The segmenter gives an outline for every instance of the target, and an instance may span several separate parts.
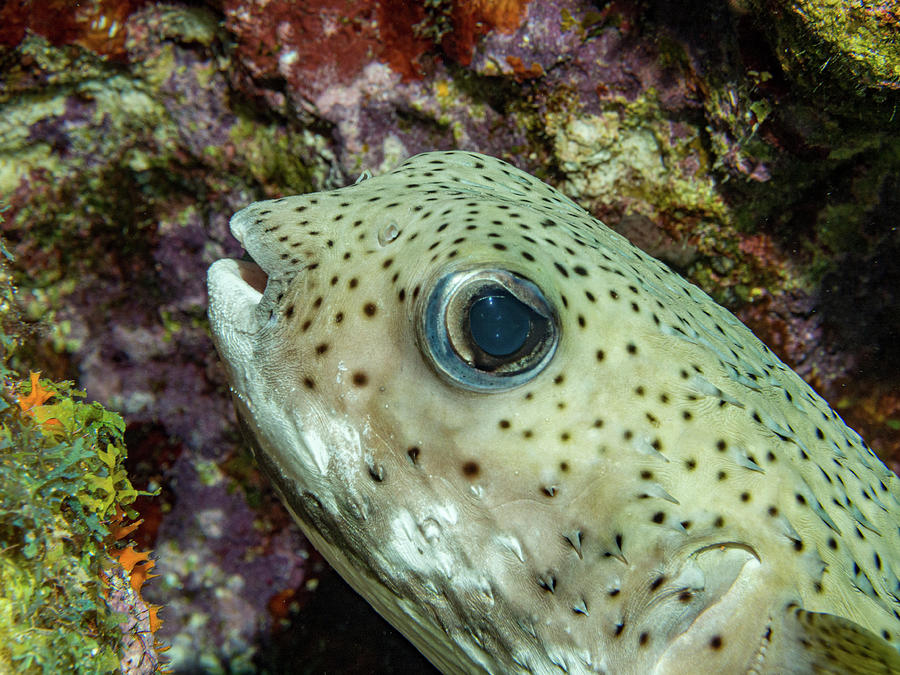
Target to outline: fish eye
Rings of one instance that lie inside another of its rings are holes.
[[[476,346],[486,354],[499,358],[515,353],[521,349],[531,331],[534,311],[506,290],[500,288],[481,291],[473,301],[468,310],[469,333]]]
[[[556,350],[559,337],[558,319],[553,308],[537,285],[525,278],[503,269],[472,269],[452,272],[438,279],[419,307],[418,337],[421,351],[437,373],[452,384],[474,391],[489,392],[508,390],[530,381],[548,365]]]

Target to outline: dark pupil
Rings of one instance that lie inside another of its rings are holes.
[[[491,294],[478,298],[469,308],[469,327],[471,336],[477,346],[488,355],[499,357],[512,354],[522,348],[528,338],[533,310],[508,293],[496,289]]]

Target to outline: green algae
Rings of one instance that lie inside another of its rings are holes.
[[[74,239],[96,237],[103,225],[121,232],[123,220],[132,220],[127,214],[135,214],[134,201],[142,192],[134,187],[134,174],[165,166],[167,162],[156,160],[161,155],[174,152],[176,133],[157,97],[147,88],[102,64],[80,71],[71,63],[60,59],[49,59],[53,67],[75,72],[57,86],[43,91],[28,91],[2,105],[0,117],[0,193],[11,194],[23,184],[43,184],[44,199],[30,199],[16,211],[16,222],[26,226],[38,250],[54,251],[63,257],[83,258],[83,253],[67,245]],[[73,103],[78,109],[80,123],[65,125],[64,140],[52,135],[50,140],[34,139],[32,130],[39,125],[58,126]],[[40,287],[54,282],[53,274],[64,274],[68,265],[63,259],[63,266],[31,285]],[[45,54],[67,55],[69,50],[55,50],[44,43],[42,51],[34,48],[38,38],[30,37],[32,50]],[[149,227],[151,223],[148,217],[132,227]],[[53,142],[64,143],[65,153],[61,154]],[[122,166],[129,167],[132,173],[121,171]]]
[[[771,111],[765,100],[738,99],[731,87],[710,91],[707,112],[715,119],[729,118],[718,128],[687,120],[675,121],[661,106],[653,88],[631,101],[620,98],[606,103],[602,113],[580,114],[571,106],[559,106],[545,117],[546,131],[554,145],[554,157],[564,177],[560,188],[589,210],[609,218],[615,228],[617,216],[639,214],[673,237],[672,247],[689,245],[695,252],[684,272],[719,302],[734,308],[758,300],[768,287],[783,293],[798,289],[811,290],[814,279],[802,265],[789,264],[775,249],[770,258],[760,258],[755,250],[741,246],[747,236],[758,230],[759,213],[751,226],[745,204],[728,200],[725,187],[731,177],[724,170],[724,155],[754,164],[774,155],[772,149],[758,135],[759,126]],[[736,144],[731,134],[737,129],[743,135]]]
[[[145,255],[159,227],[160,205],[173,203],[173,195],[185,194],[167,209],[179,221],[178,201],[203,201],[202,192],[236,192],[252,185],[276,193],[309,191],[316,180],[326,180],[332,161],[320,136],[304,130],[283,131],[275,123],[238,112],[238,121],[216,120],[230,136],[230,143],[212,142],[198,147],[195,155],[185,154],[184,121],[176,118],[179,106],[190,105],[184,95],[163,88],[174,74],[180,77],[196,76],[195,87],[207,87],[225,66],[217,58],[197,62],[192,74],[177,65],[174,43],[143,44],[144,54],[128,71],[77,48],[57,48],[33,34],[19,48],[40,68],[42,80],[54,85],[37,88],[18,83],[13,72],[11,88],[22,87],[15,97],[0,96],[0,194],[15,194],[27,187],[31,198],[17,202],[12,228],[28,233],[27,269],[18,272],[31,320],[42,319],[50,334],[46,342],[56,353],[74,352],[80,345],[78,334],[57,317],[71,294],[128,259]],[[148,26],[152,41],[171,34],[178,42],[210,45],[220,30],[206,10],[171,11],[166,10]],[[197,179],[193,174],[199,168],[207,175],[198,194]],[[209,121],[188,120],[196,132]],[[210,207],[204,205],[200,218],[205,218]]]
[[[33,379],[24,383],[8,362],[22,343],[22,335],[30,330],[17,304],[8,262],[11,258],[0,241],[0,352],[0,672],[39,673],[102,673],[119,671],[122,648],[121,616],[107,606],[104,575],[116,564],[107,552],[113,538],[111,530],[118,508],[127,508],[140,493],[131,484],[125,471],[124,420],[98,403],[86,403],[70,383]]]
[[[58,47],[53,46],[42,36],[29,32],[15,51],[19,56],[17,63],[4,73],[7,78],[0,90],[0,104],[16,101],[32,87],[29,83],[35,72],[40,72],[42,89],[52,95],[61,90],[83,81],[106,77],[111,67],[95,54],[74,45]]]
[[[220,36],[222,30],[216,15],[211,11],[203,7],[188,7],[172,5],[164,5],[158,8],[155,21],[155,26],[161,37],[168,37],[187,44],[192,43],[207,47],[213,44]]]

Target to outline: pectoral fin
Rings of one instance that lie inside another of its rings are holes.
[[[787,608],[780,635],[775,634],[774,629],[767,635],[755,661],[749,669],[749,673],[814,673],[842,675],[900,674],[900,653],[884,639],[850,620],[830,614],[807,611],[791,603]]]

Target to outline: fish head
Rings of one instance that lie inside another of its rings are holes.
[[[668,673],[699,648],[712,668],[744,667],[771,643],[766,633],[776,586],[794,569],[767,565],[757,543],[722,514],[733,493],[704,493],[705,481],[690,482],[705,454],[716,456],[703,475],[710,480],[728,453],[700,418],[733,401],[712,379],[709,351],[678,309],[690,302],[706,308],[695,325],[730,335],[765,360],[771,355],[738,321],[697,289],[588,215],[555,189],[499,160],[463,151],[419,154],[389,173],[340,189],[255,203],[233,216],[230,229],[253,260],[218,260],[208,271],[211,328],[239,414],[258,460],[311,541],[352,585],[444,672],[599,672],[626,667],[646,673],[663,662]],[[747,486],[762,484],[746,460]],[[726,633],[729,650],[721,649],[723,629],[736,624],[742,629]],[[821,574],[821,560],[811,554],[805,565]]]
[[[314,481],[347,472],[378,477],[416,475],[439,477],[436,482],[495,503],[536,496],[551,488],[559,467],[546,473],[543,484],[528,486],[508,475],[510,436],[523,433],[521,401],[532,401],[537,393],[526,384],[551,379],[561,388],[565,377],[544,372],[550,363],[572,358],[575,345],[561,325],[571,317],[560,314],[565,291],[554,279],[559,273],[540,251],[516,259],[507,249],[506,216],[515,197],[494,185],[478,185],[456,178],[449,154],[465,169],[477,160],[463,153],[436,153],[440,160],[424,155],[389,174],[334,191],[256,203],[235,215],[230,226],[253,260],[225,260],[215,263],[209,272],[210,316],[237,403],[247,420],[263,419],[265,429],[255,429],[274,446],[306,449],[304,477],[314,489],[324,488]],[[532,425],[536,434],[565,408],[555,399]],[[417,173],[437,174],[453,188],[433,189],[412,182]],[[519,467],[528,472],[546,462],[520,452]]]
[[[233,390],[246,419],[266,419],[260,434],[290,455],[303,446],[310,489],[324,487],[313,482],[345,472],[368,474],[403,481],[407,475],[434,478],[433,482],[492,506],[522,499],[537,500],[559,490],[556,484],[571,468],[562,449],[568,439],[564,427],[602,427],[602,421],[587,417],[586,406],[567,405],[567,398],[591,394],[589,378],[566,377],[566,370],[587,357],[588,349],[576,339],[582,315],[568,310],[564,275],[576,276],[556,261],[561,255],[545,249],[561,235],[527,224],[516,201],[540,184],[475,184],[465,172],[487,160],[461,153],[438,153],[413,159],[395,172],[335,191],[257,203],[234,215],[231,226],[253,261],[220,260],[210,269],[210,310],[217,343],[228,369]],[[531,251],[510,250],[509,231],[517,217]],[[541,444],[552,456],[539,456],[515,446]],[[419,174],[440,176],[431,183],[414,183]]]

